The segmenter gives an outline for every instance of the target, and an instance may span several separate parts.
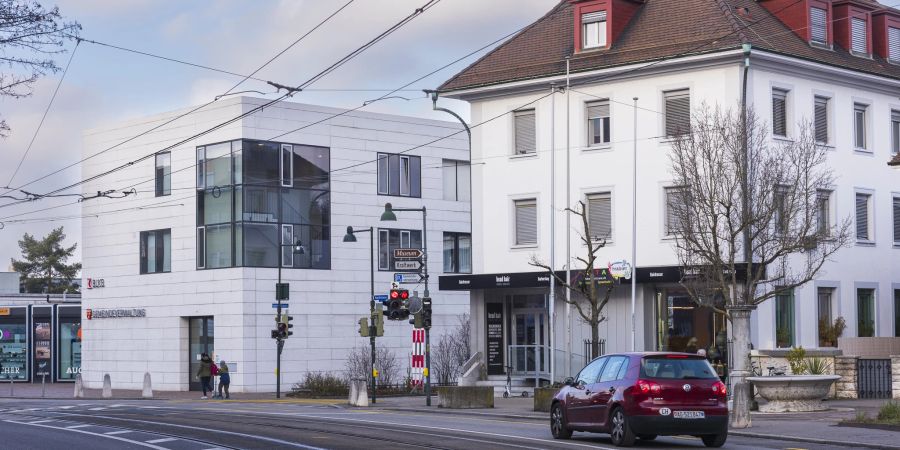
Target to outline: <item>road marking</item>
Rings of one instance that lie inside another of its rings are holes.
[[[144,442],[146,442],[152,444],[154,444],[168,442],[179,440],[176,438],[160,438],[162,439],[149,440]]]
[[[131,433],[134,431],[130,430],[121,430],[117,431],[114,431],[102,433],[105,435],[117,435],[122,434]]]
[[[69,405],[67,406],[60,406],[57,408],[62,409],[71,409],[76,407],[73,405]]]
[[[94,408],[90,408],[87,410],[92,411],[103,411],[107,409],[108,408],[100,407],[96,407]]]
[[[87,424],[81,424],[79,425],[75,425],[67,426],[64,428],[69,429],[76,429],[80,428],[89,427],[93,425]]]
[[[50,419],[46,420],[41,420],[29,422],[27,423],[31,424],[38,424],[43,423],[54,422],[54,420]]]
[[[5,422],[46,428],[73,432],[102,437],[130,443],[156,450],[171,450],[167,448],[139,441],[106,434],[92,432],[76,429],[73,427],[67,427],[63,428],[40,424],[36,424],[32,425],[27,422],[22,422],[9,420],[5,420]],[[91,425],[83,425],[87,427]]]

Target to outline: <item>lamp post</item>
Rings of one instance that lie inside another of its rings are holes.
[[[293,247],[293,254],[305,255],[305,249],[299,239],[293,244],[279,244],[278,267],[278,280],[276,286],[276,300],[277,304],[276,323],[281,319],[282,313],[282,300],[288,300],[289,287],[282,288],[282,282],[283,250],[284,247]],[[276,398],[279,399],[281,392],[281,356],[284,344],[284,340],[288,337],[279,335],[276,338]],[[283,291],[284,295],[281,295]]]
[[[370,318],[369,331],[371,354],[371,368],[370,373],[372,393],[371,398],[372,404],[376,403],[376,379],[375,375],[376,353],[376,334],[377,334],[375,301],[374,296],[374,275],[375,271],[374,267],[374,227],[355,229],[348,225],[346,234],[343,238],[343,242],[358,242],[354,233],[370,233],[370,239]]]
[[[422,231],[423,258],[424,298],[430,298],[428,283],[428,263],[427,240],[427,211],[425,205],[421,208],[393,208],[391,203],[385,203],[385,209],[380,218],[381,221],[397,221],[395,212],[421,212],[423,224]],[[431,407],[430,359],[430,323],[424,327],[425,331],[425,387],[426,405]]]

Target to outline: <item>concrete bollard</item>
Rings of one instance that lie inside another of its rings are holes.
[[[363,379],[355,379],[350,381],[349,397],[348,401],[351,406],[365,407],[369,406],[367,387],[367,380]]]
[[[151,376],[149,372],[145,372],[143,383],[142,398],[148,399],[152,399],[153,395],[151,383]]]
[[[102,393],[102,398],[111,398],[112,396],[111,380],[109,374],[104,374]]]
[[[9,395],[10,397],[14,397],[14,383],[12,379],[10,379]]]
[[[46,375],[42,375],[41,382],[41,397],[44,398],[45,396],[45,381]]]
[[[83,382],[81,373],[76,375],[74,390],[74,398],[84,398]]]

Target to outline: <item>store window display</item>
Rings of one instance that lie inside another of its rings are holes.
[[[28,379],[27,364],[28,350],[26,325],[22,317],[22,323],[15,323],[10,320],[4,320],[0,321],[0,380],[7,380],[24,381]]]
[[[81,371],[81,335],[82,337],[80,318],[74,318],[60,317],[58,351],[59,358],[58,380],[74,380]]]

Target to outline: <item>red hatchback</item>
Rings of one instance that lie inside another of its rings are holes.
[[[707,447],[721,447],[726,442],[728,427],[727,389],[706,359],[698,355],[683,353],[624,353],[604,356],[596,359],[582,369],[576,378],[566,379],[566,384],[554,397],[551,408],[551,432],[556,439],[570,438],[573,431],[608,432],[616,446],[632,446],[636,439],[653,440],[658,435],[691,435],[700,437]]]

